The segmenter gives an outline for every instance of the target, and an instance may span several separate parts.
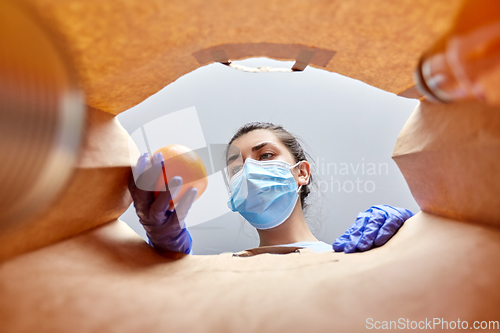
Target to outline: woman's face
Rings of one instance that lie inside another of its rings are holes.
[[[228,150],[226,163],[228,168],[228,174],[230,178],[236,174],[243,166],[246,159],[249,158],[260,161],[273,160],[278,160],[288,162],[292,167],[296,162],[294,157],[284,144],[277,138],[273,132],[263,129],[258,129],[250,132],[234,140]],[[290,169],[299,186],[307,184],[309,180],[309,166],[308,162],[302,162],[299,167]]]

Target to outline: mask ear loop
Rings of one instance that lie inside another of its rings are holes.
[[[224,180],[226,187],[227,192],[229,197],[231,197],[232,193],[231,194],[230,178],[229,173],[226,166],[223,171],[224,175]]]
[[[292,169],[296,167],[296,166],[302,162],[302,160],[298,162],[289,168]]]
[[[289,168],[292,169],[296,167],[296,166],[300,164],[303,160],[300,161],[296,163],[296,164]],[[300,185],[297,190],[297,193],[300,193],[300,188],[301,190],[302,185]]]

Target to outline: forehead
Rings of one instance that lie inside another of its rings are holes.
[[[252,148],[259,143],[268,141],[273,143],[282,149],[286,149],[286,148],[277,136],[271,131],[264,129],[258,129],[245,134],[232,142],[230,150],[235,151],[239,150],[244,154],[250,153]]]

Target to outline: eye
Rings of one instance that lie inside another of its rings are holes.
[[[274,156],[274,154],[270,153],[264,153],[260,155],[260,159],[262,160],[266,160]]]

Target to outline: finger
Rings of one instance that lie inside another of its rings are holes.
[[[164,162],[163,154],[158,152],[159,153],[155,153],[152,158],[153,164],[158,164]]]
[[[345,244],[350,240],[350,235],[348,231],[346,231],[343,235],[337,238],[332,245],[333,250],[337,252],[341,252],[344,251]]]
[[[381,206],[376,206],[377,208],[380,207],[379,209],[385,210],[387,213],[400,216],[403,220],[406,220],[414,215],[410,210],[403,208],[394,207],[389,205],[379,205]]]
[[[134,202],[134,206],[137,214],[141,220],[141,222],[145,222],[149,219],[149,215],[150,207],[154,201],[154,189],[158,178],[163,169],[162,163],[156,163],[152,165],[149,169],[147,169],[140,175],[135,184],[129,184],[129,188],[131,188],[131,194]],[[158,156],[155,160],[158,162]]]
[[[135,167],[133,169],[135,179],[139,178],[139,177],[146,169],[149,163],[149,154],[146,152],[141,155],[138,160]]]
[[[370,214],[368,213],[361,213],[358,215],[358,219],[356,222],[355,228],[353,229],[351,233],[349,242],[346,243],[344,249],[344,253],[353,253],[357,251],[357,247],[360,240],[362,238],[366,223],[368,222]]]
[[[182,183],[183,185],[183,181],[182,177],[178,176],[175,176],[169,181],[168,186],[168,190],[171,194],[171,198],[174,199],[176,198],[181,189]]]
[[[137,180],[136,185],[138,189],[145,191],[154,191],[157,182],[160,176],[163,172],[163,157],[160,152],[153,156],[153,162],[152,166],[141,174]]]
[[[132,173],[128,184],[129,190],[133,197],[136,187],[136,181],[139,176],[143,173],[146,167],[149,160],[148,153],[146,152],[139,157],[135,166],[132,166]]]
[[[142,221],[146,220],[149,214],[149,207],[151,203],[154,198],[152,192],[149,192],[138,189],[136,185],[136,181],[134,179],[134,175],[130,174],[128,186],[133,202],[137,214]]]
[[[350,236],[352,232],[361,226],[362,221],[361,217],[363,217],[365,213],[359,213],[356,219],[356,220],[344,234],[337,238],[333,244],[332,245],[333,249],[337,252],[341,252],[344,251],[345,245],[351,241],[351,240]]]
[[[174,211],[177,221],[178,221],[181,228],[185,228],[185,224],[184,221],[186,217],[188,212],[195,200],[198,192],[196,188],[190,188],[183,196],[179,201]]]
[[[399,229],[405,221],[409,218],[413,216],[413,213],[407,209],[395,207],[388,205],[379,205],[374,207],[387,213],[390,217],[383,226],[379,232],[379,234],[375,240],[374,245],[376,246],[380,246],[386,243]]]
[[[168,183],[168,189],[172,188],[173,192],[167,190],[159,192],[158,196],[151,205],[149,216],[149,222],[153,224],[160,224],[164,222],[167,215],[168,215],[167,211],[171,200],[176,197],[181,188],[182,182],[182,177],[176,176],[171,179]]]
[[[364,229],[361,237],[356,247],[360,252],[366,251],[372,248],[374,244],[376,238],[379,233],[380,228],[384,225],[388,216],[387,214],[377,210],[373,210],[369,217]]]
[[[344,251],[345,244],[350,241],[350,232],[353,230],[351,225],[351,227],[345,233],[336,239],[332,245],[333,249],[337,252],[341,252]]]
[[[406,220],[414,216],[414,213],[407,209],[404,209],[404,210],[406,213],[408,217],[404,219]]]
[[[161,164],[157,165],[154,165],[143,173],[139,178],[136,183],[136,187],[133,193],[131,192],[134,203],[137,213],[142,220],[148,220],[149,214],[149,209],[154,201],[154,194],[153,190],[156,183],[156,180],[162,169]]]
[[[377,236],[374,241],[374,245],[376,246],[380,246],[386,243],[400,228],[404,222],[404,221],[401,217],[394,215],[389,215],[389,217],[386,222],[381,228]]]

